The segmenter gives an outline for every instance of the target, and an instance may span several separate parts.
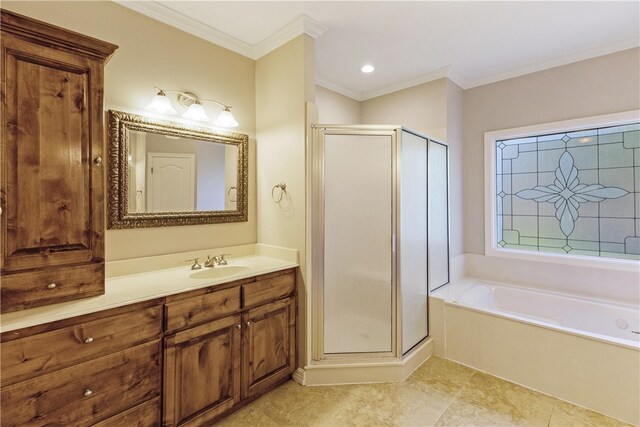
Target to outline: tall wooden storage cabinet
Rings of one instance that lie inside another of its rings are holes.
[[[1,171],[0,205],[2,209],[0,254],[1,282],[0,286],[1,310],[5,312],[97,295],[104,293],[104,219],[105,145],[103,137],[103,66],[117,46],[0,9],[1,25],[1,143],[0,157]]]

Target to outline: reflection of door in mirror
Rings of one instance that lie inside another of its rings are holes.
[[[160,153],[148,152],[148,159],[147,177],[148,189],[148,211],[153,212],[193,211],[195,204],[195,154],[169,153]]]

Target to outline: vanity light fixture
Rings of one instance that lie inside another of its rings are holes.
[[[214,121],[214,125],[220,127],[236,127],[240,124],[235,120],[230,110],[232,107],[218,101],[210,99],[202,99],[191,93],[174,90],[164,90],[156,87],[157,93],[150,104],[148,105],[147,109],[161,114],[177,114],[177,111],[174,109],[165,92],[172,92],[178,94],[178,103],[188,110],[182,116],[187,119],[204,122],[210,121],[202,105],[203,102],[211,102],[223,107],[223,110]]]
[[[361,67],[361,72],[366,73],[370,73],[374,71],[375,69],[376,68],[372,65],[370,64],[366,64]]]
[[[191,120],[200,121],[210,121],[209,117],[206,114],[202,105],[200,101],[194,101],[188,108],[186,112],[183,115],[183,117]]]
[[[147,107],[146,106],[147,110],[153,111],[161,114],[165,114],[170,115],[177,114],[177,111],[172,107],[171,103],[163,90],[158,89],[158,92]]]

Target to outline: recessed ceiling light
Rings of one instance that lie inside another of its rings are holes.
[[[373,65],[367,64],[361,67],[361,71],[364,73],[370,73],[374,71],[375,69],[375,67]]]

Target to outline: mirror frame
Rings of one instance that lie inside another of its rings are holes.
[[[209,129],[117,111],[109,110],[108,115],[108,165],[107,176],[108,188],[107,229],[121,229],[221,223],[244,222],[248,220],[248,135],[228,132],[220,132]],[[235,145],[238,149],[238,157],[236,210],[160,212],[137,213],[128,211],[128,174],[129,130],[148,132],[170,136],[190,138],[201,141]]]

